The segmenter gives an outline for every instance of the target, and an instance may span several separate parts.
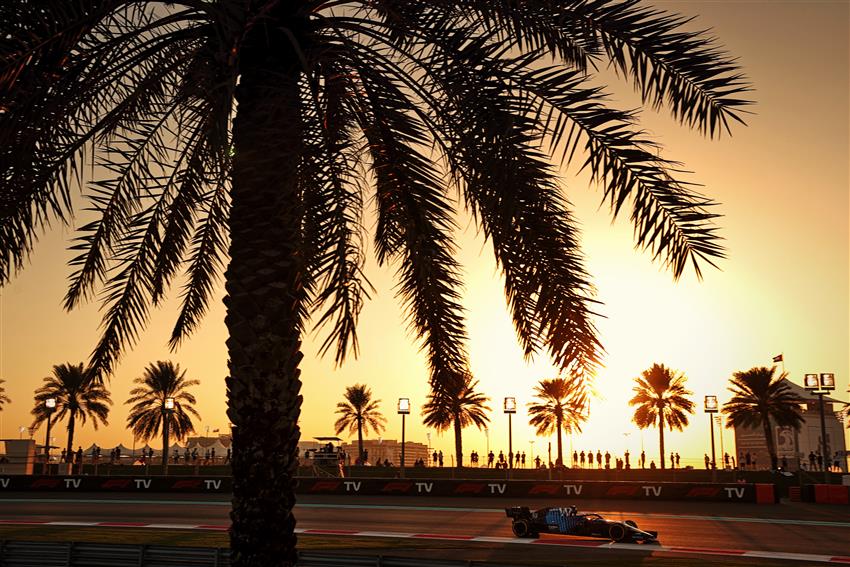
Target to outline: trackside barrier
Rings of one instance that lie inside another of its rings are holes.
[[[652,482],[550,481],[481,481],[459,480],[451,481],[423,480],[323,479],[310,479],[300,478],[297,492],[307,494],[434,496],[469,496],[517,498],[547,498],[711,501],[771,504],[776,502],[776,492],[773,484],[709,484]]]
[[[82,543],[0,541],[0,563],[5,567],[86,567],[98,566],[121,567],[225,567],[230,566],[230,554],[228,549],[210,548],[122,545]],[[310,552],[298,552],[297,567],[469,567],[491,565],[483,561],[420,559],[371,555],[344,555]],[[500,563],[499,567],[520,567]]]
[[[309,478],[300,476],[296,481],[296,494],[387,495],[423,497],[435,496],[448,497],[503,497],[507,499],[530,498],[665,500],[738,502],[769,504],[777,502],[777,493],[773,484],[707,483],[576,481],[520,481],[474,480]],[[125,492],[230,493],[232,485],[231,477],[112,477],[60,476],[54,477],[10,476],[0,478],[0,492],[25,491],[52,492]]]
[[[801,496],[803,501],[821,504],[838,504],[845,505],[850,504],[850,487],[841,485],[835,485],[818,484],[814,485],[803,485],[801,492]]]

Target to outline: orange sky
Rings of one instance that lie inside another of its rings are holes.
[[[600,192],[566,170],[563,184],[581,222],[588,267],[604,304],[598,327],[608,355],[595,383],[600,396],[592,401],[590,420],[574,442],[575,449],[639,452],[643,441],[649,457],[657,459],[657,430],[638,431],[631,423],[627,404],[635,376],[656,361],[685,372],[699,409],[686,432],[667,435],[667,448],[681,453],[684,464],[699,464],[708,444],[708,418],[701,412],[703,394],[718,394],[721,403],[727,399],[726,383],[732,372],[770,363],[782,351],[791,378],[800,383],[803,372],[836,372],[839,398],[847,399],[850,303],[848,218],[850,94],[850,5],[846,2],[654,2],[665,9],[700,17],[697,26],[711,27],[740,62],[755,86],[756,114],[730,138],[712,142],[678,126],[666,116],[645,112],[644,127],[667,148],[666,157],[682,161],[709,196],[723,203],[721,225],[729,255],[719,270],[706,269],[703,283],[688,274],[677,284],[644,254],[633,251],[631,228],[624,220],[612,225],[607,209],[599,209]],[[54,364],[86,360],[95,343],[99,316],[97,304],[66,314],[61,308],[67,276],[69,230],[57,229],[42,238],[30,266],[0,293],[0,376],[12,401],[0,414],[0,437],[18,438],[18,426],[29,425],[33,391]],[[333,411],[346,386],[365,381],[381,399],[388,424],[385,439],[401,436],[395,401],[400,396],[412,398],[413,414],[407,421],[407,439],[426,443],[426,430],[417,414],[427,394],[425,361],[408,334],[393,290],[392,271],[368,262],[367,273],[378,291],[363,311],[360,326],[361,356],[337,370],[316,355],[321,340],[310,336],[305,345],[302,428],[304,437],[332,434]],[[514,420],[514,448],[531,453],[534,437],[524,409],[537,380],[555,375],[546,358],[524,363],[506,310],[501,281],[489,249],[464,217],[458,239],[465,276],[464,304],[467,310],[471,367],[494,408],[489,435],[491,449],[507,451],[507,421],[500,408],[502,396],[516,396],[520,409]],[[125,426],[129,388],[148,361],[173,359],[203,383],[195,391],[202,420],[196,429],[226,429],[224,379],[226,372],[224,308],[216,299],[202,329],[175,354],[166,349],[176,300],[154,312],[148,331],[117,368],[110,385],[115,403],[108,426],[95,433],[89,424],[78,430],[79,444],[133,444]],[[486,450],[485,433],[466,429],[465,449]],[[617,83],[614,97],[624,108],[638,105],[627,86]],[[432,433],[432,444],[450,455],[453,438]],[[532,449],[537,455],[549,440],[539,438]],[[58,444],[64,444],[64,426],[54,429]],[[727,451],[732,443],[731,431],[723,433]]]

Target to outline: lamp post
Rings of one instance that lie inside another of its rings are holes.
[[[174,397],[165,397],[163,404],[163,444],[162,465],[163,475],[167,475],[168,467],[168,460],[169,438],[171,417],[175,404]]]
[[[534,463],[534,448],[535,440],[531,439],[529,443],[531,448],[530,453],[530,463]]]
[[[45,474],[49,474],[50,446],[50,436],[52,423],[51,422],[51,417],[56,408],[56,398],[48,398],[44,400],[47,416],[45,444]]]
[[[722,469],[725,470],[726,468],[726,456],[724,444],[723,433],[723,425],[721,416],[718,415],[713,417],[717,425],[720,439],[720,448],[722,463]]]
[[[711,461],[712,477],[713,481],[716,481],[716,459],[714,433],[714,415],[718,410],[718,406],[717,397],[713,395],[706,395],[704,401],[704,410],[709,416],[711,436]]]
[[[824,397],[827,393],[835,388],[835,379],[833,373],[822,373],[818,374],[805,374],[804,381],[805,388],[819,397],[819,401],[821,432],[821,452],[823,456],[824,469],[824,481],[829,484],[829,477],[828,470],[831,459],[826,434]]]
[[[508,415],[508,432],[509,448],[508,461],[509,469],[513,468],[512,438],[512,416],[516,411],[516,402],[515,397],[504,397],[504,413]]]
[[[405,478],[405,416],[410,413],[410,403],[409,398],[399,398],[398,403],[398,412],[402,417],[402,427],[401,450],[400,477]]]

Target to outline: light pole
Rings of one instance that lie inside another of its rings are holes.
[[[405,478],[405,416],[410,413],[410,403],[409,398],[399,398],[398,403],[398,412],[402,417],[402,427],[401,450],[400,477]]]
[[[508,415],[508,430],[509,450],[508,459],[509,469],[513,468],[512,438],[512,416],[516,411],[516,402],[515,397],[504,397],[504,413]]]
[[[823,463],[824,479],[825,483],[829,483],[829,477],[828,470],[831,459],[826,434],[824,397],[827,393],[835,388],[835,379],[833,373],[822,373],[818,374],[805,374],[804,381],[805,388],[819,397],[819,401],[821,432],[821,452],[823,456]]]
[[[726,468],[726,455],[724,446],[723,431],[723,425],[721,416],[717,415],[714,418],[718,427],[718,429],[720,440],[720,444],[722,464],[722,469],[725,470]]]
[[[714,415],[718,410],[718,406],[717,397],[713,395],[706,395],[704,401],[704,410],[709,416],[711,436],[711,463],[712,477],[713,481],[716,481],[716,459],[714,433]]]
[[[169,439],[171,416],[174,409],[175,402],[173,397],[165,397],[163,404],[163,444],[162,465],[163,475],[167,475],[168,467],[168,459]]]
[[[534,461],[534,448],[535,440],[530,440],[530,445],[531,449],[530,454],[530,463],[533,463]]]
[[[56,408],[56,398],[48,398],[44,400],[47,416],[45,446],[45,474],[49,474],[50,447],[51,417]]]

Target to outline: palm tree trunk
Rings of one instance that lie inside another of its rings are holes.
[[[66,451],[66,462],[73,462],[73,460],[70,456],[72,455],[73,447],[73,442],[75,433],[76,409],[71,409],[69,414],[68,433]]]
[[[663,416],[661,413],[659,416],[659,428],[660,450],[660,468],[665,470],[665,458],[664,435],[664,425]]]
[[[454,431],[455,437],[456,459],[456,467],[460,469],[463,465],[462,438],[462,433],[459,416],[455,415],[454,418]]]
[[[267,26],[260,20],[244,38],[239,60],[241,78],[236,94],[238,109],[233,125],[235,152],[231,196],[230,234],[230,262],[226,272],[226,325],[228,329],[229,376],[226,380],[229,417],[234,426],[232,445],[233,493],[230,534],[232,567],[283,567],[295,565],[296,558],[294,477],[297,471],[300,407],[300,333],[304,275],[300,230],[302,215],[296,179],[301,151],[302,126],[299,111],[298,79],[301,67],[291,44],[302,40],[296,19],[278,12],[295,9],[300,3],[282,2],[272,6],[269,21],[286,21],[285,31],[296,35],[290,39],[283,30],[285,25]]]
[[[358,457],[361,465],[364,464],[363,459],[364,452],[363,447],[362,421],[362,418],[358,417]]]
[[[562,438],[561,434],[562,426],[562,420],[561,416],[556,416],[556,424],[557,446],[557,458],[556,463],[559,465],[563,465],[563,461]]]
[[[778,457],[773,436],[772,434],[769,416],[765,416],[762,420],[766,443],[771,462],[772,469],[775,470],[778,468]]]

